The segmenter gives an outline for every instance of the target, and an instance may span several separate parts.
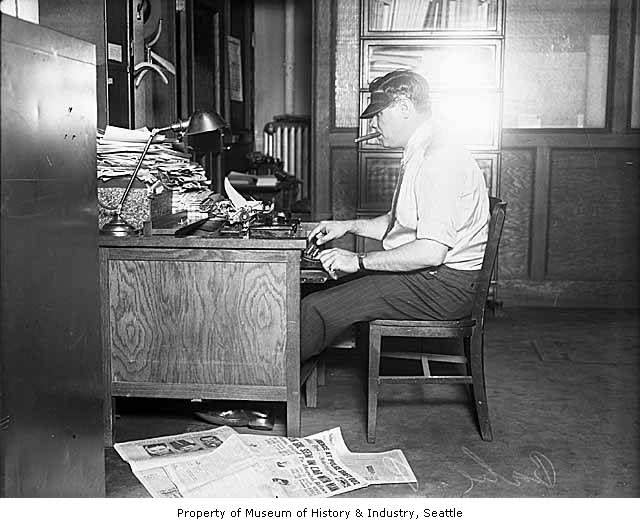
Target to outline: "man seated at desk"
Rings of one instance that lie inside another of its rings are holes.
[[[301,360],[306,360],[318,354],[354,323],[379,319],[458,319],[470,314],[476,278],[481,267],[488,235],[489,208],[488,193],[483,175],[470,153],[460,145],[432,118],[428,82],[415,72],[400,69],[375,80],[370,85],[371,100],[360,119],[373,119],[372,128],[379,133],[384,148],[403,148],[400,172],[389,213],[372,219],[320,222],[308,236],[320,246],[349,233],[382,241],[384,250],[359,255],[343,249],[335,248],[322,250],[318,256],[323,266],[332,277],[364,271],[366,275],[304,297],[301,303]]]
[[[341,284],[307,295],[301,299],[300,334],[301,361],[318,354],[354,323],[376,319],[457,319],[470,314],[476,278],[481,267],[488,236],[489,202],[484,176],[469,152],[432,118],[428,82],[414,71],[393,71],[370,84],[371,102],[360,117],[373,120],[372,128],[379,133],[384,147],[404,149],[400,173],[389,212],[377,218],[345,221],[322,221],[310,231],[309,238],[321,246],[348,233],[381,240],[385,249],[360,255],[338,248],[324,249],[317,255],[323,266],[333,278],[365,271],[364,276],[357,275]],[[245,411],[227,409],[203,412],[201,418],[216,424],[247,425]],[[270,429],[270,413],[265,412],[253,427]],[[244,416],[244,422],[234,422]]]

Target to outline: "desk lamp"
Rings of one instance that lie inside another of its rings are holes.
[[[161,133],[172,132],[189,136],[193,136],[222,129],[228,126],[223,118],[215,111],[203,111],[197,110],[186,120],[179,121],[169,126],[161,128],[153,128],[126,188],[118,204],[113,208],[115,212],[111,220],[102,227],[100,233],[106,235],[125,237],[130,235],[136,231],[134,227],[130,225],[123,219],[121,215],[124,203],[141,167],[145,157],[155,136]]]

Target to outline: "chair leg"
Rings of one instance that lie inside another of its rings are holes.
[[[471,338],[464,338],[465,353],[468,353],[471,362],[469,362],[472,380],[474,401],[476,410],[482,439],[486,441],[491,441],[493,437],[490,423],[488,406],[485,383],[484,368],[483,345],[483,333],[479,331],[473,334]]]
[[[308,360],[301,365],[300,372],[300,383],[301,389],[304,389],[307,407],[316,407],[317,403],[317,367],[319,359],[317,356]]]
[[[427,378],[431,376],[428,358],[424,356],[422,358],[421,356],[421,361],[423,372],[423,376]]]
[[[368,352],[369,356],[368,373],[368,399],[367,432],[367,442],[374,443],[376,439],[376,430],[377,410],[379,387],[379,374],[381,346],[381,335],[379,329],[374,329],[370,327],[368,337]]]
[[[326,383],[326,363],[324,359],[320,357],[317,367],[317,382],[319,386],[324,386]]]
[[[318,364],[312,370],[307,379],[305,385],[305,390],[306,406],[310,408],[316,408],[317,406],[318,377]]]

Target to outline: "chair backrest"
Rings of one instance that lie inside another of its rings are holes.
[[[482,326],[484,322],[484,316],[487,299],[497,255],[506,213],[506,202],[502,201],[498,198],[490,197],[490,219],[488,229],[488,238],[482,265],[476,285],[476,291],[472,309],[472,318],[476,320],[477,325]]]

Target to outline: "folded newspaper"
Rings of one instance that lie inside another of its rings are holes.
[[[213,429],[115,444],[116,451],[131,467],[133,472],[153,497],[198,498],[295,498],[328,497],[365,487],[371,484],[417,483],[415,476],[402,452],[398,449],[379,453],[354,453],[348,450],[339,427],[303,438],[239,434],[230,427],[224,426]]]

